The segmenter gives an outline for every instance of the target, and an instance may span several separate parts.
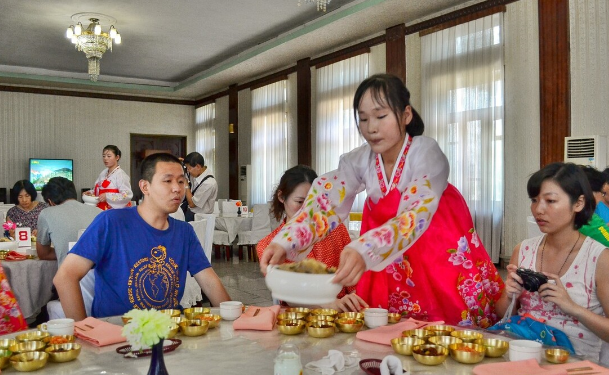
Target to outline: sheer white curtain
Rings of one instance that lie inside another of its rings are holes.
[[[352,104],[355,92],[359,84],[368,77],[369,66],[368,59],[370,54],[362,54],[321,68],[317,70],[317,94],[316,133],[315,138],[317,155],[315,168],[318,175],[337,169],[341,155],[361,145],[364,141],[358,130],[353,114]],[[353,204],[352,211],[362,211],[366,193],[361,193]]]
[[[206,164],[212,172],[212,174],[215,173],[215,128],[214,124],[215,116],[215,102],[196,109],[195,139],[196,141],[196,151],[203,155]]]
[[[426,124],[426,134],[436,139],[448,158],[451,170],[448,180],[461,191],[470,209],[476,230],[494,262],[498,262],[501,245],[504,188],[503,173],[503,83],[504,77],[503,64],[503,13],[492,15],[431,34],[422,37],[422,116]]]
[[[252,99],[252,149],[251,153],[252,167],[252,204],[264,204],[270,200],[275,186],[288,166],[287,133],[287,103],[286,80],[277,82],[251,91]]]

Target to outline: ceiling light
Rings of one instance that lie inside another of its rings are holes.
[[[326,12],[327,6],[331,1],[332,0],[298,0],[298,6],[302,5],[301,4],[301,2],[308,3],[313,3],[313,2],[317,4],[317,9],[318,11],[322,10],[322,11]]]

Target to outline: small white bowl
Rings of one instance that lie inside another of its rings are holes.
[[[368,328],[374,328],[387,325],[388,323],[388,310],[380,308],[369,308],[364,311],[364,322]]]
[[[243,306],[242,302],[238,301],[226,301],[220,303],[220,315],[223,320],[234,320],[240,317],[243,311]]]
[[[88,205],[96,206],[98,204],[99,200],[100,199],[96,196],[94,196],[83,194],[82,197],[83,202]]]
[[[18,248],[18,242],[16,241],[8,241],[4,242],[0,242],[0,250],[4,250],[9,251],[14,250],[15,252]]]
[[[342,290],[342,285],[331,282],[335,274],[310,274],[285,271],[276,268],[276,266],[269,266],[267,270],[267,274],[265,278],[266,285],[271,292],[273,298],[287,302],[296,306],[311,306],[327,304],[335,301],[338,294]]]
[[[130,200],[130,199],[126,197],[121,193],[106,193],[106,201],[112,208],[117,209],[123,208],[127,206],[129,204]]]
[[[539,363],[541,362],[542,354],[542,344],[538,342],[530,340],[513,340],[509,342],[509,361],[519,361],[531,359],[535,359]]]

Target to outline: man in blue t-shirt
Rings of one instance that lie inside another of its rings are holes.
[[[190,224],[172,219],[169,215],[177,210],[184,197],[186,180],[179,160],[170,154],[153,154],[142,162],[142,177],[139,186],[145,198],[138,207],[108,210],[99,215],[87,229],[74,247],[67,255],[54,280],[66,317],[82,321],[86,316],[79,282],[91,268],[95,268],[95,293],[91,315],[98,317],[121,315],[134,308],[143,309],[153,308],[157,309],[176,308],[183,294],[188,270],[193,275],[212,305],[216,306],[230,298],[219,278],[211,266]]]

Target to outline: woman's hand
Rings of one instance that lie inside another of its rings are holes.
[[[575,315],[575,312],[580,306],[573,302],[573,301],[568,294],[558,275],[544,272],[542,273],[548,277],[549,281],[539,287],[539,293],[544,302],[551,302],[557,305],[561,310],[570,315]]]
[[[324,308],[329,308],[334,309],[340,312],[358,312],[363,309],[370,306],[360,297],[356,293],[351,293],[344,296],[340,299],[337,299],[333,302],[327,305],[321,306]]]
[[[260,267],[262,274],[266,275],[268,265],[274,265],[283,264],[285,260],[286,256],[286,251],[279,245],[275,243],[270,243],[264,251],[260,260]]]
[[[366,264],[362,256],[354,248],[347,246],[341,253],[338,269],[332,282],[346,286],[351,286],[356,284],[366,270]]]
[[[106,200],[106,193],[101,193],[103,194],[100,194],[98,198],[99,200],[99,202],[105,202]]]
[[[516,297],[520,296],[523,290],[523,286],[522,285],[523,281],[520,276],[518,276],[516,272],[518,268],[515,264],[509,264],[506,268],[508,272],[507,277],[505,284],[505,291],[509,299],[515,296]]]

